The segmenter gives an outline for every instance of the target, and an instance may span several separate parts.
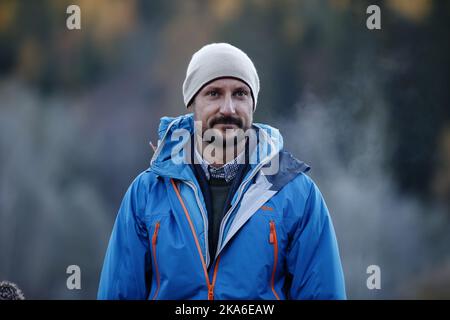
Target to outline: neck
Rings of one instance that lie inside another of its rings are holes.
[[[220,167],[234,159],[244,151],[246,139],[242,139],[236,144],[232,143],[228,143],[226,147],[222,145],[219,146],[214,144],[214,142],[211,143],[206,141],[203,141],[202,138],[197,136],[196,139],[195,146],[202,157],[211,165],[215,167]]]

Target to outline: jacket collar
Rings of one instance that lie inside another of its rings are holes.
[[[194,132],[194,125],[193,114],[191,113],[175,117],[162,117],[160,121],[158,132],[159,139],[157,147],[151,160],[149,169],[159,175],[184,180],[195,180],[195,176],[190,168],[188,164],[182,162],[181,157],[186,157],[183,150],[188,150],[187,145],[190,140],[185,137],[190,137]],[[257,144],[250,156],[251,171],[258,170],[276,156],[283,147],[283,139],[278,129],[265,124],[257,123],[252,124],[258,134]],[[176,164],[173,160],[173,154],[178,154],[181,163]]]

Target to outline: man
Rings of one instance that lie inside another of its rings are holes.
[[[228,44],[221,43],[207,45],[194,54],[188,67],[183,87],[184,103],[192,113],[173,118],[163,117],[159,127],[159,140],[149,168],[138,176],[130,186],[122,202],[110,240],[101,276],[98,299],[345,299],[344,279],[335,234],[329,213],[319,189],[305,173],[310,168],[284,150],[282,137],[277,129],[263,124],[253,123],[253,113],[256,107],[259,89],[259,79],[255,68],[249,57],[239,49]]]

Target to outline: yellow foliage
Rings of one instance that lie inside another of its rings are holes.
[[[410,20],[416,22],[420,22],[429,15],[432,5],[432,0],[389,0],[387,3],[388,7]]]
[[[12,1],[1,1],[0,4],[0,32],[3,32],[10,28],[15,18],[17,6],[17,2],[10,0]]]
[[[224,22],[232,19],[240,14],[242,7],[242,2],[238,0],[214,0],[209,2],[209,11],[213,14],[215,18],[222,22]]]

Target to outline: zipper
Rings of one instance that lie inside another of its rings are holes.
[[[220,256],[219,256],[216,261],[215,268],[214,266],[213,280],[211,284],[209,285],[208,286],[208,300],[214,300],[214,291],[217,275],[218,267],[220,259]]]
[[[158,265],[156,255],[157,240],[160,226],[160,222],[158,221],[156,224],[154,232],[152,238],[152,247],[154,263],[156,276],[157,282],[157,287],[153,296],[152,300],[156,300],[157,295],[159,291],[160,285],[160,277]]]
[[[204,224],[204,231],[205,229],[204,236],[204,240],[206,251],[206,266],[209,267],[210,260],[209,251],[209,243],[207,238],[208,232],[208,221],[207,216],[202,205],[198,194],[198,190],[196,186],[192,183],[189,181],[183,180],[184,183],[191,187],[191,188],[194,192],[197,204],[199,206],[202,216]]]
[[[208,300],[214,300],[214,290],[216,281],[219,262],[220,260],[220,256],[216,259],[216,263],[214,269],[212,282],[210,281],[206,264],[200,246],[192,221],[183,200],[179,191],[173,179],[170,180],[178,198],[185,214],[189,224],[201,261],[204,274],[208,290]]]
[[[270,223],[270,228],[269,243],[273,245],[274,249],[274,262],[272,274],[271,279],[271,289],[277,300],[281,300],[280,299],[275,289],[275,277],[277,265],[278,255],[278,244],[276,231],[275,224],[273,220],[271,220]]]

